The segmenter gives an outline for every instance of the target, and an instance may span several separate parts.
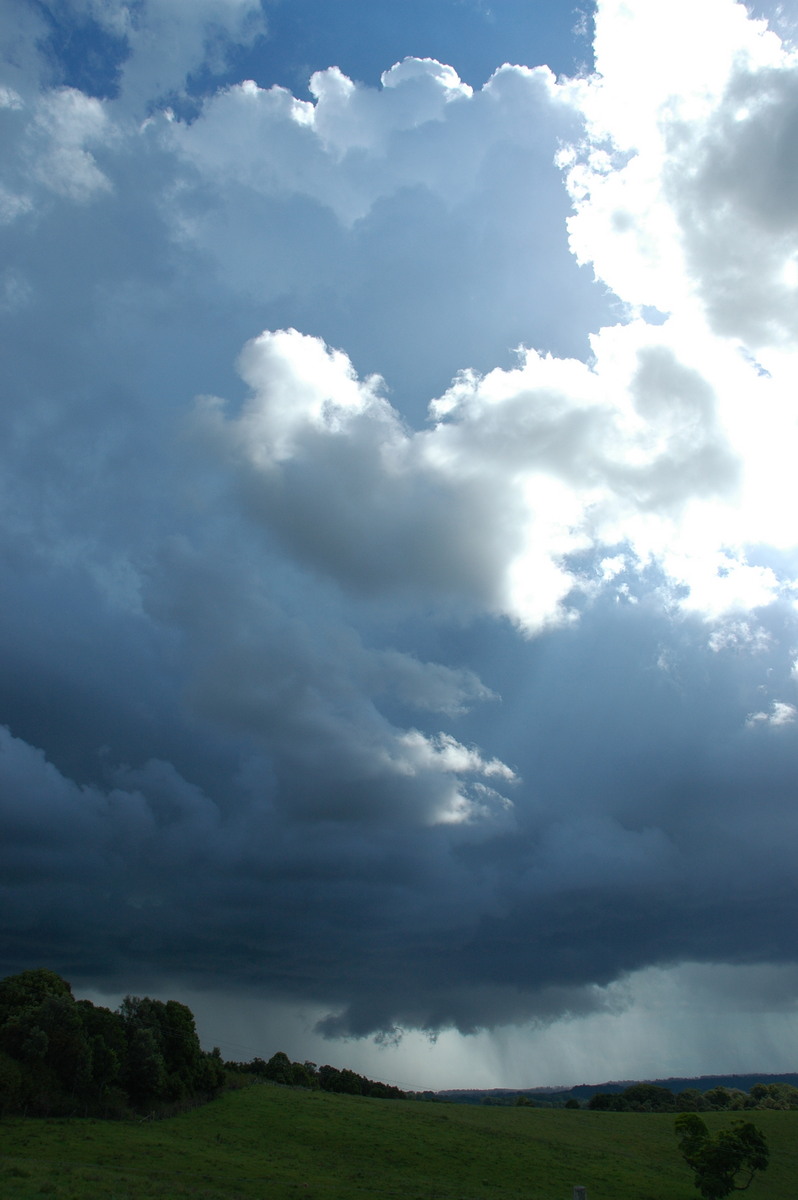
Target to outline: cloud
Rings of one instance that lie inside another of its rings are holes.
[[[364,665],[367,675],[374,678],[381,690],[392,690],[405,705],[453,716],[465,714],[476,702],[498,699],[472,671],[451,668],[438,663],[421,663],[414,656],[400,653],[395,650],[387,650],[368,655]]]
[[[788,198],[792,189],[789,143],[794,122],[795,55],[762,21],[751,20],[742,5],[708,0],[697,9],[653,3],[645,14],[610,2],[599,6],[596,47],[601,83],[590,90],[586,106],[591,128],[590,149],[571,170],[571,187],[578,213],[570,222],[573,248],[580,259],[593,261],[598,274],[629,302],[671,310],[699,301],[714,332],[742,340],[752,351],[785,346],[794,340],[794,222]],[[633,107],[624,102],[631,90],[637,99]],[[656,58],[659,69],[642,69]]]
[[[774,701],[769,712],[759,712],[750,714],[746,722],[750,728],[754,728],[758,725],[765,725],[777,728],[793,724],[798,716],[798,710],[794,705],[779,701]]]
[[[179,233],[207,258],[227,285],[246,294],[251,311],[264,313],[261,328],[293,326],[343,348],[364,372],[384,375],[406,414],[423,421],[425,403],[465,365],[489,370],[534,329],[554,348],[571,354],[584,347],[584,330],[606,306],[603,298],[569,256],[564,227],[568,204],[554,160],[559,143],[576,136],[582,126],[574,91],[542,68],[501,67],[479,92],[472,92],[449,68],[431,60],[409,59],[385,72],[379,89],[357,84],[333,69],[313,75],[311,101],[301,101],[282,88],[240,83],[209,97],[193,123],[171,122],[163,133],[165,144],[176,151],[188,172],[172,200]],[[541,213],[541,226],[529,225],[531,202]],[[575,320],[562,319],[564,305]]]
[[[250,3],[83,5],[73,11],[125,42],[114,95],[63,86],[42,23],[26,5],[6,48],[0,115],[9,136],[2,180],[0,310],[9,384],[2,401],[3,519],[0,529],[0,756],[4,873],[4,970],[47,962],[85,984],[108,989],[216,988],[302,1009],[329,1036],[481,1030],[530,1021],[606,1032],[623,1007],[653,1003],[647,975],[726,970],[768,996],[794,961],[795,719],[794,346],[791,195],[792,51],[728,0],[680,6],[605,3],[598,9],[598,76],[559,83],[547,69],[503,66],[477,91],[434,59],[403,59],[370,88],[331,67],[312,76],[310,99],[243,81],[163,109],[240,46],[256,47],[261,25]]]
[[[146,109],[184,92],[190,75],[204,70],[212,75],[224,73],[229,52],[235,47],[249,46],[266,33],[266,24],[260,5],[253,0],[199,0],[187,6],[178,0],[146,0],[142,3],[129,3],[124,0],[73,0],[67,20],[74,22],[76,15],[86,23],[95,25],[124,44],[118,87],[124,105],[146,116]]]
[[[314,1006],[326,1034],[361,1034],[398,1027],[478,1029],[485,1026],[602,1011],[608,998],[595,988],[653,960],[790,961],[794,818],[789,781],[794,742],[751,750],[735,703],[722,715],[714,698],[730,664],[718,650],[693,667],[696,647],[685,648],[681,697],[653,672],[643,690],[631,671],[647,644],[653,669],[657,632],[620,651],[630,629],[616,612],[603,627],[581,627],[574,650],[582,681],[563,717],[555,683],[566,665],[558,654],[538,667],[520,783],[507,768],[453,737],[393,729],[341,689],[351,657],[303,660],[284,630],[264,658],[255,657],[252,634],[236,659],[224,645],[209,648],[199,628],[192,651],[209,655],[209,670],[191,685],[190,704],[218,741],[221,726],[237,731],[236,775],[205,769],[206,787],[193,783],[163,759],[127,768],[102,755],[104,783],[80,787],[23,741],[3,735],[4,803],[7,819],[7,943],[120,991],[177,971],[189,987],[212,987],[221,974],[244,991]],[[615,663],[615,690],[590,662],[589,646],[603,645]],[[627,731],[622,755],[600,755],[608,730]],[[759,797],[755,815],[748,804],[752,786]],[[698,690],[694,676],[715,674]],[[243,630],[240,612],[230,626]]]
[[[86,202],[98,193],[111,188],[111,183],[103,173],[87,146],[108,140],[109,122],[103,107],[98,101],[70,88],[65,88],[47,94],[41,101],[34,121],[32,141],[35,147],[37,140],[42,148],[32,150],[35,158],[34,177],[51,190],[77,202]]]
[[[624,545],[640,563],[656,557],[675,585],[690,588],[684,605],[714,614],[766,604],[779,592],[774,572],[747,564],[735,530],[744,448],[730,445],[721,422],[721,403],[732,379],[739,381],[742,364],[733,351],[716,351],[713,364],[701,362],[695,345],[666,328],[639,323],[604,331],[593,338],[593,366],[523,351],[519,367],[480,375],[467,371],[430,407],[431,429],[409,431],[382,393],[379,378],[359,382],[347,357],[294,330],[266,332],[246,346],[238,366],[253,393],[238,415],[226,422],[221,404],[206,401],[202,411],[207,433],[231,455],[248,512],[297,557],[355,590],[442,594],[510,616],[531,633],[568,618],[568,595],[599,586],[591,563],[580,571],[574,559]],[[759,378],[748,368],[752,387]]]
[[[558,84],[547,68],[501,67],[477,94],[448,67],[430,59],[407,59],[383,73],[380,90],[355,83],[333,67],[312,75],[310,101],[298,100],[282,87],[260,88],[250,80],[223,90],[207,101],[197,121],[172,125],[169,132],[177,150],[224,193],[232,183],[244,184],[264,196],[283,193],[304,194],[331,209],[347,225],[365,217],[377,200],[401,189],[422,185],[451,205],[480,184],[480,175],[490,160],[499,131],[519,150],[534,154],[540,174],[549,172],[558,134],[578,128],[580,121],[570,87]],[[246,151],[255,142],[268,145],[268,152],[255,156]]]
[[[796,330],[793,314],[796,292],[796,227],[788,197],[795,189],[794,170],[789,149],[796,108],[798,69],[794,56],[785,54],[768,66],[740,65],[732,74],[719,104],[692,145],[681,150],[692,162],[688,186],[680,190],[677,200],[689,271],[697,277],[700,295],[718,332],[741,338],[754,350],[794,345]],[[679,170],[678,159],[670,170]]]

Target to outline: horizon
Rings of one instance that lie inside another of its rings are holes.
[[[636,1079],[779,1071],[798,1058],[798,529],[794,512],[798,343],[798,2],[705,0],[407,0],[196,0],[10,0],[0,31],[0,333],[7,370],[2,399],[0,571],[0,972],[48,964],[98,1004],[129,993],[186,998],[205,1045],[318,1058],[414,1090],[502,1086],[517,1073],[559,1083],[617,1071]]]

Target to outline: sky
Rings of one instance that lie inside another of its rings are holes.
[[[76,993],[114,1006],[125,993],[179,999],[193,1007],[204,1044],[238,1060],[275,1053],[348,1067],[410,1088],[519,1087],[795,1068],[798,1057],[798,539],[794,485],[798,446],[798,6],[701,0],[406,0],[6,0],[0,18],[0,332],[4,368],[0,405],[0,974],[45,965],[69,979]]]

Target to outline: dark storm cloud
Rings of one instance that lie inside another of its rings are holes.
[[[701,658],[702,685],[693,680],[690,700],[656,669],[657,637],[639,627],[633,654],[623,644],[629,631],[615,615],[587,619],[571,636],[571,655],[588,660],[596,639],[616,662],[616,679],[584,673],[568,712],[552,711],[552,674],[567,667],[552,645],[527,696],[527,721],[524,782],[511,789],[513,808],[504,829],[490,822],[419,827],[413,818],[425,780],[416,776],[410,791],[376,771],[365,785],[338,728],[331,753],[311,753],[299,763],[289,741],[305,733],[269,714],[270,760],[243,757],[239,778],[214,797],[163,761],[114,771],[103,787],[79,787],[46,763],[41,752],[5,736],[2,761],[7,831],[4,847],[4,908],[10,948],[27,943],[33,953],[80,978],[113,987],[178,971],[190,986],[209,986],[221,979],[269,995],[329,1005],[328,1032],[363,1034],[403,1026],[473,1028],[565,1011],[587,1011],[597,1003],[591,987],[645,965],[683,961],[788,962],[795,953],[793,847],[796,834],[791,783],[797,745],[792,729],[745,729],[744,713],[758,691],[717,655],[683,641],[685,659]],[[727,676],[736,677],[743,699],[719,703],[712,696]],[[648,685],[631,677],[644,655],[648,660]],[[713,732],[711,752],[696,723]],[[665,727],[668,746],[651,755]],[[546,770],[535,776],[545,746]],[[613,747],[597,744],[605,731]]]

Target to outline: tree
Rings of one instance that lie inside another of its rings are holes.
[[[89,1000],[80,1000],[76,1005],[82,1016],[83,1025],[91,1047],[93,1096],[97,1100],[104,1100],[112,1089],[121,1089],[124,1067],[127,1057],[127,1042],[124,1022],[119,1014],[99,1006],[94,1006]],[[117,1100],[124,1106],[126,1099],[123,1092],[118,1092]]]
[[[52,997],[72,999],[72,992],[69,984],[54,972],[46,969],[31,969],[0,980],[0,1025],[24,1009],[37,1006],[47,999]]]
[[[686,1088],[678,1093],[675,1098],[677,1109],[684,1112],[692,1112],[709,1110],[710,1106],[702,1092],[696,1088]]]
[[[98,1112],[123,1114],[132,1105],[141,1109],[156,1104],[192,1101],[216,1093],[225,1083],[225,1072],[220,1053],[207,1054],[202,1051],[191,1010],[179,1002],[127,996],[116,1014],[85,1000],[75,1001],[69,984],[51,970],[28,970],[0,981],[0,1113],[22,1111],[44,1115]]]
[[[128,1050],[125,1077],[125,1088],[134,1105],[142,1107],[168,1099],[168,1077],[165,1063],[159,1048],[156,1036],[152,1029],[144,1025],[133,1025],[129,1031]]]
[[[267,1062],[263,1073],[266,1077],[274,1082],[286,1085],[291,1085],[293,1081],[292,1063],[288,1056],[285,1052],[277,1051]]]
[[[786,1083],[758,1083],[750,1087],[748,1107],[754,1107],[760,1109],[778,1109],[785,1110],[798,1108],[798,1089]]]
[[[706,1200],[721,1200],[735,1190],[747,1190],[757,1171],[764,1171],[768,1166],[769,1154],[764,1135],[750,1122],[736,1121],[729,1127],[711,1136],[705,1122],[694,1113],[683,1113],[676,1119],[675,1130],[683,1158],[694,1173],[695,1186]]]
[[[730,1109],[739,1110],[744,1108],[748,1099],[746,1093],[738,1089],[730,1089],[723,1086],[718,1086],[703,1093],[704,1100],[712,1110],[726,1110]]]
[[[627,1108],[632,1111],[641,1112],[653,1112],[672,1111],[676,1106],[675,1098],[672,1092],[668,1089],[658,1085],[645,1083],[639,1083],[627,1087],[621,1094]]]

